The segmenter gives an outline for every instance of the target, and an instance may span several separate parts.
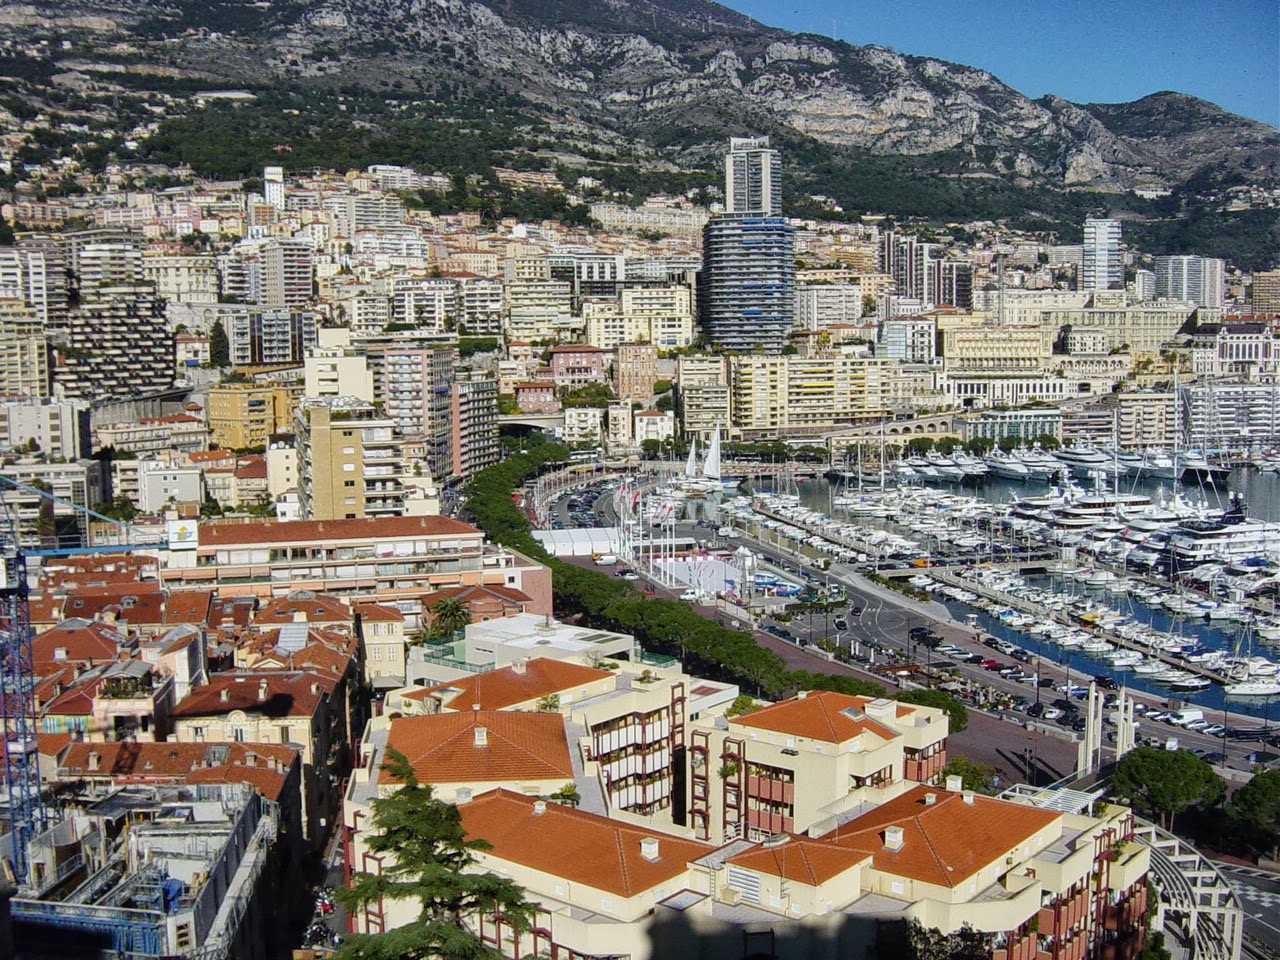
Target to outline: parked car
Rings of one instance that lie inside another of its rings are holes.
[[[1064,715],[1062,711],[1054,707],[1045,707],[1040,715],[1042,720],[1050,721],[1059,719]]]

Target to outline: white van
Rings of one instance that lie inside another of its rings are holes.
[[[1205,719],[1203,710],[1199,709],[1184,709],[1179,711],[1167,721],[1174,726],[1185,727],[1191,722]]]
[[[618,563],[618,559],[616,555],[610,554],[598,554],[593,559],[595,564],[600,565],[612,565]]]

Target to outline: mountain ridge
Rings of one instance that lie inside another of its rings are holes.
[[[843,170],[878,157],[936,177],[1002,180],[1014,188],[1121,195],[1133,190],[1180,192],[1190,183],[1280,185],[1280,132],[1187,94],[1161,91],[1127,104],[1076,104],[1052,94],[1032,100],[980,68],[771,27],[707,0],[364,0],[277,0],[249,4],[229,0],[30,0],[0,5],[0,30],[20,33],[57,11],[73,44],[67,65],[93,77],[91,54],[108,54],[127,67],[171,72],[177,78],[217,85],[363,92],[462,116],[497,108],[548,125],[573,151],[617,155],[655,169],[706,169],[729,133],[769,132],[788,144],[803,187],[823,188],[807,171],[822,165]]]

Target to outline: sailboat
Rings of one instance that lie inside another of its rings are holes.
[[[683,475],[674,482],[674,488],[691,497],[699,497],[721,488],[720,447],[719,432],[717,428],[701,470],[699,470],[697,460],[697,444],[696,437],[692,442]]]
[[[721,466],[721,444],[719,427],[714,434],[703,465],[703,477],[720,483],[725,489],[730,490],[736,489],[745,479],[741,477],[723,477]]]

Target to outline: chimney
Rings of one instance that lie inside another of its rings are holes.
[[[512,661],[511,668],[514,674],[523,675],[526,673],[527,664],[527,660],[523,658]]]
[[[802,700],[807,698],[808,692],[807,690],[801,690],[796,693],[796,700]]]
[[[474,729],[474,745],[477,749],[487,747],[487,728],[483,726],[476,726]]]
[[[100,754],[96,751],[91,751],[88,755],[88,770],[91,772],[98,772],[100,768]]]
[[[318,682],[313,682],[310,687],[310,691],[312,695],[319,695],[320,689]]]
[[[269,690],[268,681],[264,678],[259,680],[258,691],[258,699],[264,701],[268,698]]]
[[[67,648],[63,647],[59,647],[54,649],[54,661],[65,661],[67,658]]]
[[[220,690],[219,699],[220,697],[220,702],[224,703],[229,702],[229,695],[230,691],[228,687],[224,687]]]
[[[895,852],[902,849],[904,832],[903,828],[898,826],[887,826],[884,831],[884,849]]]
[[[963,778],[958,775],[949,775],[946,779],[946,789],[951,792],[958,792],[962,790]]]
[[[963,802],[967,805],[974,806],[974,792],[970,790],[965,790],[962,794]]]
[[[307,621],[305,610],[295,610],[292,615],[292,622],[297,623],[306,623]]]
[[[930,792],[925,794],[924,801],[925,805],[930,806],[934,805],[937,801],[937,797],[936,793]]]
[[[455,805],[461,805],[469,802],[472,797],[472,789],[468,787],[459,787],[455,794]]]
[[[245,765],[249,767],[257,767],[257,755],[252,752],[246,752],[245,754],[244,761]]]
[[[547,807],[546,801],[542,800],[537,800],[533,805],[533,816],[541,816],[545,814]]]
[[[646,860],[650,862],[656,862],[659,858],[659,839],[654,837],[647,837],[640,840],[641,852],[641,856]]]

